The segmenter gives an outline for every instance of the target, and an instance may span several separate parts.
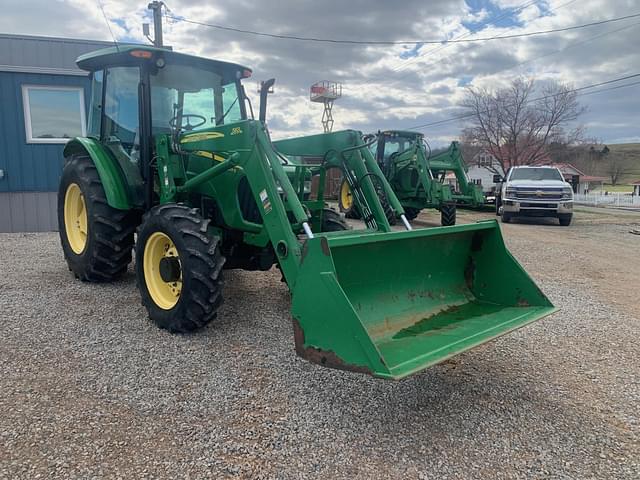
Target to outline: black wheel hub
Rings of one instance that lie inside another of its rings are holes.
[[[163,257],[160,261],[159,269],[160,275],[163,281],[169,283],[175,282],[179,280],[181,275],[181,268],[180,263],[177,257]]]

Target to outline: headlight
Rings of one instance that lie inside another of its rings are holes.
[[[511,188],[507,188],[505,191],[505,196],[508,197],[514,197],[516,196],[516,192],[515,189]]]
[[[565,187],[563,188],[562,197],[564,199],[572,199],[573,197],[573,191],[571,187]]]

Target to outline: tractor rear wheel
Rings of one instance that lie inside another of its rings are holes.
[[[362,218],[354,201],[353,195],[346,179],[347,178],[343,178],[340,188],[338,198],[338,204],[340,211],[344,213],[346,218],[357,219]]]
[[[351,228],[343,218],[338,213],[331,209],[325,208],[323,210],[322,225],[321,232],[328,232],[349,230]]]
[[[375,189],[381,204],[383,208],[384,213],[390,225],[395,225],[398,219],[397,219],[395,211],[389,201],[383,186],[376,176],[374,182]]]
[[[456,203],[446,203],[441,206],[441,226],[452,226],[456,224]]]
[[[351,190],[345,178],[343,180],[340,188],[339,199],[339,207],[341,212],[345,213],[345,218],[356,219],[361,219],[362,217],[357,205],[355,204]],[[383,187],[377,177],[372,177],[375,190],[388,221],[390,225],[395,225],[397,222],[397,218],[393,208],[389,202]]]
[[[222,301],[222,289],[223,285],[222,270],[225,259],[220,252],[218,237],[210,235],[207,230],[209,221],[201,217],[196,210],[181,204],[164,204],[153,208],[144,216],[142,224],[137,232],[136,253],[136,277],[143,304],[146,308],[152,321],[159,327],[175,333],[191,332],[203,327],[215,318]]]
[[[415,219],[419,214],[421,210],[421,209],[410,207],[404,207],[406,219],[410,221],[411,221]]]
[[[131,254],[134,241],[134,233],[138,217],[134,212],[114,209],[108,205],[105,192],[96,168],[91,159],[85,155],[75,155],[64,165],[58,193],[58,216],[59,234],[64,255],[70,269],[76,277],[84,281],[95,282],[108,282],[116,279],[125,273],[132,258]]]

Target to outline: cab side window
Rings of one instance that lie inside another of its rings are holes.
[[[91,136],[100,137],[102,105],[103,81],[104,72],[100,70],[92,73],[92,93],[89,114],[88,128],[87,134]]]
[[[121,149],[129,155],[139,147],[139,117],[138,88],[140,77],[139,69],[135,67],[116,67],[106,70],[106,87],[104,101],[104,113],[103,140],[108,144],[113,144],[117,149]]]

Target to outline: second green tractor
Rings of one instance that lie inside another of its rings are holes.
[[[467,174],[467,168],[457,142],[452,142],[448,149],[433,155],[421,132],[389,130],[365,136],[379,166],[405,211],[406,217],[410,220],[415,219],[422,209],[437,209],[440,213],[441,225],[450,226],[456,224],[456,205],[479,209],[484,203],[484,197],[481,188],[470,181]],[[340,187],[338,203],[341,210],[350,218],[360,218],[358,207],[354,204],[348,182],[345,180]],[[383,194],[383,190],[379,189],[380,196],[390,222],[395,223],[396,219]],[[453,185],[447,183],[449,173],[453,174]]]

